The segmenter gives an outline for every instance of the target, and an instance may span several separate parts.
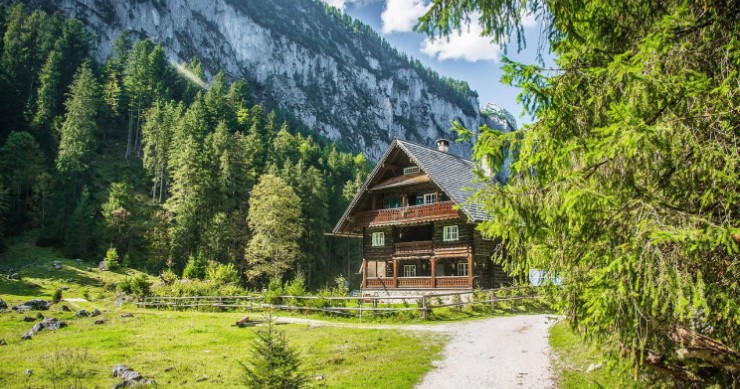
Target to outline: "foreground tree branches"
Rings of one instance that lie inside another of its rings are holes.
[[[740,134],[740,49],[739,4],[734,1],[673,2],[633,1],[616,2],[436,0],[418,27],[426,32],[447,34],[468,18],[481,16],[486,33],[501,43],[513,31],[521,31],[521,16],[532,12],[543,22],[545,35],[556,58],[558,71],[504,60],[505,82],[524,88],[520,98],[539,122],[507,135],[483,127],[476,146],[475,158],[497,168],[510,150],[516,155],[511,165],[512,179],[505,185],[492,184],[478,195],[494,218],[481,226],[487,234],[504,237],[511,262],[508,269],[524,276],[529,268],[548,269],[562,279],[564,286],[556,292],[561,308],[573,326],[592,339],[682,382],[730,384],[740,381],[737,353],[740,348],[740,260],[733,236],[739,232],[740,158],[737,147]]]

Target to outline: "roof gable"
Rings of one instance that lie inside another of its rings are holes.
[[[488,219],[481,207],[477,204],[468,201],[476,191],[483,188],[485,184],[477,181],[474,172],[476,166],[473,162],[454,155],[398,139],[394,139],[349,205],[333,230],[334,235],[353,235],[342,231],[344,224],[348,223],[348,218],[363,197],[367,195],[369,189],[372,185],[376,185],[379,178],[383,171],[388,159],[397,152],[401,151],[413,162],[418,165],[421,171],[437,186],[450,197],[455,204],[459,205],[461,209],[471,221],[480,221]],[[381,184],[389,181],[385,180]]]

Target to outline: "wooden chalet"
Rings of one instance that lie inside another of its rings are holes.
[[[490,260],[497,241],[484,239],[474,226],[487,218],[480,207],[468,199],[485,184],[475,181],[473,162],[448,153],[448,140],[437,140],[438,148],[433,149],[397,139],[391,144],[333,230],[333,235],[359,238],[363,239],[362,290],[423,289],[455,289],[492,288],[508,281],[506,274]]]

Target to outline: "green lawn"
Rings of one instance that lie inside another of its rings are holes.
[[[36,316],[35,310],[23,314],[8,312],[0,313],[0,339],[5,339],[7,346],[0,346],[0,387],[110,387],[119,381],[110,375],[114,364],[125,364],[165,386],[220,387],[238,386],[243,378],[240,363],[249,360],[248,346],[257,328],[238,328],[232,325],[246,314],[237,312],[182,312],[139,309],[130,304],[117,305],[114,284],[138,272],[101,272],[92,264],[62,258],[51,250],[35,247],[28,238],[15,240],[8,251],[0,256],[0,269],[4,273],[12,267],[22,276],[21,280],[0,279],[0,295],[10,306],[34,297],[50,300],[55,290],[64,285],[71,288],[62,296],[76,301],[56,304],[42,315],[64,319],[70,325],[55,332],[43,331],[30,340],[20,341],[21,335],[34,324],[21,321],[24,315]],[[403,331],[344,328],[287,324],[278,327],[301,353],[312,386],[337,388],[368,387],[412,388],[431,367],[431,361],[437,357],[446,341],[442,335],[429,333],[417,334]],[[99,308],[107,322],[101,325],[92,324],[97,318],[75,318],[72,312],[62,312],[61,305],[67,305],[73,310]],[[51,266],[56,259],[62,263],[63,269],[56,270]],[[123,312],[133,313],[134,318],[121,318]],[[25,369],[33,369],[33,375],[24,375]]]
[[[631,368],[628,361],[622,360],[618,361],[610,360],[602,351],[590,346],[571,330],[565,322],[560,322],[551,327],[549,340],[554,356],[554,364],[561,389],[582,388],[641,388],[646,386],[642,383],[633,381]],[[592,371],[588,372],[589,366],[593,367]]]

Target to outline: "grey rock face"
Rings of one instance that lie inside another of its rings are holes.
[[[229,79],[245,78],[259,99],[278,106],[308,127],[354,150],[362,151],[372,160],[377,160],[394,137],[430,146],[440,137],[455,139],[450,129],[453,120],[474,131],[482,124],[497,125],[480,113],[477,95],[461,82],[446,80],[399,53],[366,26],[325,11],[321,2],[306,0],[273,0],[269,2],[226,0],[204,1],[196,0],[125,1],[103,0],[28,0],[31,5],[80,19],[97,38],[97,57],[102,62],[110,54],[113,43],[121,31],[130,31],[132,36],[147,37],[164,46],[171,63],[182,63],[198,57],[209,77],[222,70]],[[452,142],[450,152],[467,158],[471,153],[471,145]]]

